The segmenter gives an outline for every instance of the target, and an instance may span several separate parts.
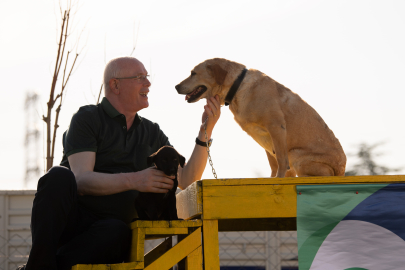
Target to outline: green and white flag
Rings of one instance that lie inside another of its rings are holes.
[[[299,270],[395,270],[405,269],[405,184],[362,184],[360,185],[316,185],[297,186],[297,221]]]

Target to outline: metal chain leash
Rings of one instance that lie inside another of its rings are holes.
[[[204,123],[205,138],[206,144],[206,150],[208,154],[208,157],[210,165],[212,168],[212,172],[215,178],[216,179],[217,179],[217,175],[215,169],[214,170],[212,159],[210,153],[210,149],[209,145],[208,138],[206,130],[206,127],[208,119],[207,117]]]

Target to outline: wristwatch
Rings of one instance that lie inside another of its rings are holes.
[[[206,142],[204,142],[198,139],[198,137],[197,137],[195,142],[197,142],[195,143],[201,146],[206,147],[207,147],[207,146]],[[212,147],[211,146],[213,139],[211,138],[208,142],[208,147]]]

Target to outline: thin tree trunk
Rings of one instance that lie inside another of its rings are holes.
[[[51,119],[52,109],[54,105],[55,101],[54,100],[54,93],[58,76],[58,71],[59,73],[58,65],[59,67],[62,60],[60,57],[61,50],[62,46],[64,47],[62,42],[63,38],[64,28],[65,30],[65,24],[67,17],[67,11],[65,11],[64,16],[62,20],[62,24],[61,31],[58,48],[55,66],[51,87],[49,100],[47,104],[47,116],[42,118],[46,122],[47,128],[47,138],[46,142],[47,148],[47,153],[46,158],[47,160],[46,165],[46,169],[47,171],[52,167],[53,163],[53,156],[51,156]]]

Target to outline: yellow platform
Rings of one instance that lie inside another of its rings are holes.
[[[314,177],[235,179],[202,180],[194,183],[177,195],[177,201],[178,217],[185,219],[198,218],[203,221],[204,241],[203,247],[204,269],[208,270],[219,270],[218,231],[281,231],[296,230],[297,202],[296,185],[322,185],[388,183],[405,183],[405,175],[395,175],[393,176],[358,176],[336,177]]]
[[[366,184],[373,183],[405,183],[405,176],[398,176],[364,176],[330,177],[233,179],[204,180],[195,182],[177,195],[177,201],[178,217],[186,220],[169,222],[163,221],[137,221],[132,224],[133,236],[130,263],[113,265],[96,265],[74,266],[74,270],[136,269],[155,270],[163,270],[168,269],[185,257],[187,270],[198,269],[215,270],[220,270],[219,260],[218,231],[281,231],[296,230],[297,190],[296,185]],[[144,239],[162,237],[176,234],[185,236],[185,238],[173,247],[166,241],[144,256],[143,251]]]

